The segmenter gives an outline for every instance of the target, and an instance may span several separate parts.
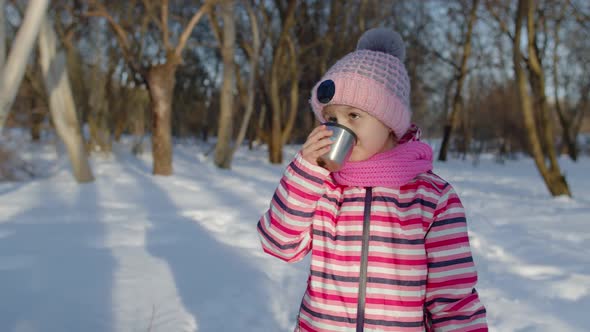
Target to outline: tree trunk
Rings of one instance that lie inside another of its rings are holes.
[[[49,106],[45,103],[48,99],[47,94],[43,80],[44,80],[40,67],[38,57],[37,58],[34,65],[28,67],[24,74],[24,78],[31,87],[31,94],[30,98],[31,102],[30,107],[30,129],[31,139],[34,141],[39,141],[42,133],[42,125]]]
[[[575,131],[571,123],[564,113],[562,109],[557,109],[557,112],[560,123],[561,124],[562,132],[561,131],[563,143],[569,156],[573,161],[577,161],[578,157],[578,146],[575,136],[571,134]]]
[[[471,51],[471,40],[474,24],[477,18],[476,12],[479,0],[473,0],[468,23],[468,28],[465,37],[465,42],[463,46],[463,51],[460,68],[457,74],[457,83],[453,101],[452,110],[450,115],[444,128],[444,134],[438,159],[440,161],[446,161],[447,159],[448,148],[450,143],[453,131],[458,127],[461,113],[463,110],[463,105],[462,88],[467,75],[467,64]],[[465,147],[465,154],[467,151],[467,147]],[[468,142],[464,142],[464,144],[468,144]]]
[[[522,63],[522,55],[520,50],[521,42],[521,29],[523,22],[527,17],[527,10],[533,10],[531,0],[519,0],[517,13],[516,17],[515,32],[513,43],[513,61],[517,87],[519,94],[520,104],[528,139],[535,163],[549,190],[553,196],[564,195],[571,196],[565,177],[553,169],[548,169],[545,164],[545,158],[541,144],[535,121],[535,116],[532,103],[528,92],[525,74]]]
[[[279,91],[280,89],[277,74],[272,73],[277,69],[271,71],[272,76],[270,84],[271,114],[271,130],[268,144],[269,146],[269,161],[274,164],[278,164],[282,163],[282,130],[281,126],[282,118],[282,109]],[[278,61],[277,59],[272,61]]]
[[[322,46],[322,51],[318,59],[317,59],[319,71],[321,73],[325,73],[328,69],[328,61],[329,61],[334,48],[334,37],[337,32],[335,31],[337,23],[342,18],[343,2],[341,1],[330,1],[330,5],[327,31],[323,39]]]
[[[551,171],[559,168],[556,149],[553,122],[550,109],[549,109],[545,92],[545,79],[544,70],[538,53],[538,49],[536,40],[535,15],[535,3],[531,1],[527,6],[527,20],[528,48],[527,46],[529,80],[535,100],[535,104],[540,111],[540,115],[539,119],[541,143],[543,148],[545,157],[549,159]]]
[[[289,111],[289,115],[286,123],[282,133],[282,145],[287,144],[288,140],[291,136],[295,123],[297,113],[298,109],[299,95],[299,73],[297,61],[297,56],[294,43],[289,35],[286,39],[287,42],[290,56],[289,57],[289,62],[287,65],[289,69],[288,73],[291,80],[289,105],[288,109]]]
[[[141,155],[144,151],[144,141],[146,126],[146,109],[145,104],[140,102],[142,98],[141,92],[146,92],[142,90],[136,90],[126,89],[126,93],[130,94],[134,97],[131,99],[137,101],[133,104],[140,106],[133,107],[129,114],[126,116],[125,120],[127,123],[126,127],[130,127],[130,130],[133,137],[133,141],[132,152],[135,155]],[[146,93],[149,94],[149,89]]]
[[[110,86],[111,90],[107,91],[108,97],[111,101],[109,110],[112,114],[112,118],[113,138],[115,142],[119,142],[121,137],[125,131],[129,129],[128,116],[130,110],[128,110],[123,106],[125,101],[129,99],[128,89],[121,83],[115,86],[113,85]],[[122,82],[122,74],[120,72],[118,82]],[[114,59],[110,59],[109,62],[114,61]],[[136,109],[139,107],[135,107],[132,109]]]
[[[220,94],[220,111],[218,129],[218,140],[216,145],[215,158],[215,163],[219,168],[228,169],[231,167],[232,156],[233,116],[235,80],[234,57],[236,31],[235,30],[234,9],[234,0],[224,0],[221,6],[223,23],[223,36],[221,52],[223,60],[223,82]]]
[[[270,147],[270,143],[267,140],[265,136],[266,134],[264,126],[267,115],[267,111],[268,107],[267,107],[266,103],[261,103],[260,108],[260,112],[257,125],[256,126],[256,135],[255,139],[260,145],[262,142],[266,142]]]
[[[172,161],[171,122],[172,103],[173,93],[175,82],[175,75],[178,62],[169,60],[167,63],[153,66],[148,69],[146,77],[148,85],[151,102],[152,118],[152,135],[153,175],[171,175],[173,171]]]
[[[452,111],[448,118],[447,123],[444,127],[444,133],[439,154],[438,161],[446,161],[447,159],[448,149],[451,141],[452,133],[459,125],[459,116],[461,113],[463,107],[463,103],[461,93],[458,87],[453,100]],[[462,84],[458,82],[457,85]]]
[[[276,45],[272,63],[270,83],[271,117],[271,132],[269,140],[269,160],[271,163],[278,164],[282,163],[282,150],[283,144],[282,123],[282,119],[284,111],[282,106],[281,85],[283,81],[282,73],[285,65],[284,61],[285,55],[285,49],[289,47],[287,39],[290,30],[294,22],[294,15],[297,1],[293,0],[289,0],[287,9],[283,17],[283,24],[280,37]]]
[[[362,34],[366,29],[366,14],[367,0],[361,0],[359,5],[358,20],[358,26],[359,30]]]
[[[247,96],[245,106],[246,110],[242,124],[240,128],[232,154],[234,154],[241,145],[246,135],[250,120],[254,110],[254,105],[256,93],[256,85],[259,59],[261,44],[260,39],[260,35],[257,18],[255,13],[251,6],[246,2],[247,9],[250,20],[252,31],[252,51],[250,55],[250,70],[247,91],[246,90]],[[250,149],[252,142],[250,139]]]
[[[100,64],[95,64],[92,70],[93,81],[89,83],[91,88],[90,92],[89,101],[90,108],[87,120],[90,132],[89,142],[88,143],[90,152],[97,151],[95,152],[110,153],[111,151],[111,143],[108,116],[108,99],[106,91],[110,77],[112,73],[110,68],[107,75],[101,75]]]
[[[55,32],[49,19],[44,19],[40,33],[39,40],[40,60],[43,71],[46,89],[49,97],[50,110],[55,127],[58,134],[65,144],[69,155],[75,177],[78,182],[90,182],[94,180],[88,161],[75,108],[75,106],[67,73],[64,53],[57,50],[57,42]]]
[[[88,85],[90,80],[95,79],[94,74],[92,78],[87,77],[84,72],[82,55],[80,54],[80,50],[69,41],[63,44],[64,45],[66,57],[68,74],[72,87],[72,91],[79,119],[82,124],[86,123],[88,115],[91,111],[92,105],[90,101],[93,92]]]
[[[38,142],[41,137],[41,129],[44,116],[42,109],[43,105],[39,105],[37,99],[34,95],[31,102],[31,125],[30,123],[31,129],[31,137],[32,141]]]
[[[463,144],[463,148],[461,152],[463,153],[463,158],[465,161],[467,154],[471,152],[472,148],[472,134],[473,136],[472,123],[471,115],[467,108],[463,107],[460,113],[462,116],[462,132],[463,136],[462,138]],[[479,159],[479,151],[477,156]],[[484,142],[480,142],[480,145]]]
[[[580,95],[582,96],[576,105],[574,107],[578,110],[572,121],[572,137],[577,138],[580,131],[585,118],[586,114],[590,108],[590,79],[589,81],[580,88]]]
[[[270,84],[271,114],[271,130],[268,143],[269,147],[269,161],[274,164],[278,164],[282,163],[282,114],[283,110],[279,90],[280,90],[278,74],[271,73],[272,76]],[[273,67],[274,71],[279,70]],[[273,60],[274,62],[279,60]]]
[[[537,46],[535,26],[535,11],[536,1],[528,0],[527,24],[528,42],[529,75],[535,96],[541,112],[541,127],[542,133],[541,137],[546,148],[545,158],[549,159],[550,165],[548,172],[553,191],[558,195],[566,195],[571,196],[565,177],[561,173],[560,167],[557,158],[557,150],[555,146],[555,138],[553,121],[551,111],[548,104],[546,94],[546,88],[544,71],[539,54],[539,49]]]
[[[578,150],[577,141],[574,134],[573,136],[574,129],[572,125],[571,120],[565,113],[558,95],[559,82],[558,71],[559,55],[558,50],[560,42],[560,36],[559,32],[561,25],[561,19],[563,18],[563,14],[567,4],[563,4],[562,11],[562,17],[556,23],[553,36],[554,41],[553,54],[553,65],[552,70],[554,94],[555,103],[555,107],[562,130],[562,142],[566,148],[568,154],[573,161],[577,161],[578,157]]]
[[[25,72],[28,59],[34,43],[38,35],[40,26],[45,15],[50,0],[30,0],[20,27],[16,35],[9,55],[6,62],[0,70],[0,131],[4,126],[10,110]]]

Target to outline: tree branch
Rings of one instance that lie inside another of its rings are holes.
[[[573,13],[578,23],[583,26],[587,29],[590,29],[590,15],[585,13],[576,6],[573,1],[569,0],[567,0],[568,4],[573,8]]]
[[[222,44],[222,34],[221,29],[218,23],[216,15],[214,10],[210,10],[208,13],[210,24],[213,31],[214,36],[220,48]]]
[[[100,17],[106,19],[112,29],[115,33],[120,46],[122,50],[123,55],[127,63],[133,71],[139,74],[143,77],[145,76],[141,67],[135,62],[133,57],[131,53],[131,49],[130,44],[127,37],[127,33],[119,23],[109,14],[104,5],[93,0],[89,4],[96,6],[95,10],[90,10],[83,14],[83,16],[90,17]]]
[[[445,63],[446,63],[453,67],[456,71],[460,71],[460,69],[459,65],[458,65],[451,60],[446,58],[440,53],[437,50],[431,49],[431,51],[435,56],[436,57]],[[428,49],[427,47],[426,49]]]
[[[162,0],[161,9],[161,21],[162,25],[161,27],[164,46],[164,47],[166,51],[167,52],[173,48],[170,44],[169,39],[168,18],[168,9],[169,1],[167,0]]]
[[[142,19],[141,25],[140,28],[139,47],[138,54],[137,58],[140,59],[142,58],[145,47],[146,41],[145,34],[146,36],[148,26],[150,21],[150,17],[146,15]]]
[[[491,4],[488,0],[488,2],[486,2],[486,7],[488,11],[495,20],[500,26],[501,31],[504,32],[514,43],[514,37],[508,28],[508,27],[505,21],[501,19],[501,18],[497,12],[493,9]]]
[[[301,47],[300,54],[302,56],[309,51],[313,49],[319,45],[325,44],[326,42],[325,38],[322,37],[324,36],[318,36],[316,39],[307,45]]]
[[[143,4],[146,9],[147,17],[153,21],[156,25],[161,31],[163,29],[163,25],[162,21],[159,20],[157,15],[155,13],[154,7],[151,2],[150,0],[142,0]]]
[[[90,17],[100,17],[106,19],[109,24],[115,33],[117,38],[119,41],[121,46],[125,53],[129,52],[130,47],[126,33],[120,24],[118,24],[110,14],[106,10],[101,4],[98,10],[91,11],[87,11],[83,16]]]
[[[175,54],[180,58],[192,31],[203,15],[210,10],[212,6],[216,1],[214,0],[210,0],[205,2],[201,8],[195,13],[186,27],[180,36],[178,44],[175,50]]]

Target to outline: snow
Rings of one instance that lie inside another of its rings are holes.
[[[264,148],[238,150],[231,170],[218,170],[204,154],[210,150],[210,143],[180,142],[174,149],[174,175],[169,177],[151,176],[151,156],[147,153],[138,157],[131,155],[129,140],[115,145],[112,157],[97,156],[90,158],[96,182],[80,185],[72,179],[64,149],[48,143],[19,145],[22,158],[32,163],[42,176],[23,182],[0,183],[0,332],[60,331],[291,331],[294,323],[307,278],[309,259],[295,264],[287,264],[263,253],[256,232],[256,223],[266,208],[286,164],[296,151],[296,145],[285,149],[285,165],[270,165]],[[590,322],[590,182],[590,158],[585,157],[576,164],[564,158],[560,161],[575,197],[550,197],[531,160],[524,158],[501,165],[484,156],[476,167],[469,161],[453,160],[435,165],[435,171],[453,184],[459,193],[467,210],[472,247],[479,274],[478,291],[487,308],[490,331],[586,331]]]

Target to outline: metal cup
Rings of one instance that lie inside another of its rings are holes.
[[[333,172],[340,170],[344,164],[349,158],[356,143],[357,138],[354,132],[349,128],[333,122],[328,122],[323,124],[334,133],[330,137],[330,139],[335,142],[331,145],[330,151],[318,158],[317,161],[318,165],[327,169]]]

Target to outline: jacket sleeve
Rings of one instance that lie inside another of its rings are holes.
[[[486,311],[474,287],[477,281],[477,275],[469,243],[466,220],[463,206],[457,194],[451,186],[447,185],[440,198],[434,214],[434,218],[425,236],[425,243],[428,261],[428,276],[426,294],[426,311],[433,331],[488,331],[486,319]]]
[[[298,153],[294,160],[288,165],[271,201],[269,208],[259,221],[257,227],[263,250],[267,253],[288,262],[295,262],[301,260],[309,251],[311,247],[311,226],[318,201],[323,195],[325,191],[324,181],[330,173],[323,168],[312,164],[304,160]]]

